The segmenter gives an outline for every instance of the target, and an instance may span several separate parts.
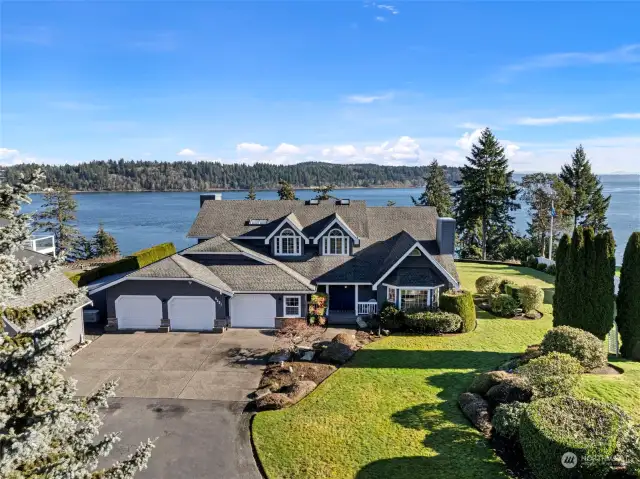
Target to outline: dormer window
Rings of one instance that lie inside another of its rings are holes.
[[[301,237],[296,235],[293,230],[287,228],[282,230],[280,234],[275,237],[275,254],[281,256],[297,256],[301,254]]]
[[[323,239],[323,255],[348,255],[348,236],[345,236],[341,230],[337,229],[332,229]]]

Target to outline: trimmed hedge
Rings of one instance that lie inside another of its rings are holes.
[[[622,341],[621,353],[623,357],[640,361],[640,232],[634,232],[629,239],[625,249],[622,267],[620,274],[620,282],[617,300],[617,315],[616,320]]]
[[[398,309],[393,303],[387,301],[382,304],[379,316],[381,326],[386,329],[393,330],[402,330],[406,325],[406,314]]]
[[[475,285],[476,289],[479,294],[490,295],[499,292],[501,282],[501,278],[499,276],[491,275],[484,275],[477,278]]]
[[[542,397],[548,397],[564,395],[570,395],[578,384],[581,378],[583,367],[577,359],[567,354],[554,352],[549,354],[533,359],[526,364],[518,368],[517,372],[523,376],[531,384],[535,400]]]
[[[521,418],[528,405],[527,403],[517,402],[501,404],[496,407],[492,418],[492,424],[497,434],[508,439],[514,438],[517,436]]]
[[[504,278],[506,279],[502,279],[499,285],[499,292],[505,294],[508,292],[506,290],[508,286],[513,286],[517,285],[512,280],[508,279]]]
[[[507,285],[505,288],[505,294],[509,295],[510,296],[515,300],[519,303],[517,304],[520,305],[520,294],[521,286],[517,285],[518,284],[515,284],[511,285]]]
[[[462,323],[462,318],[458,315],[453,313],[437,311],[439,312],[424,311],[424,312],[407,313],[406,318],[406,325],[409,330],[420,333],[432,333],[439,334],[456,332],[460,330]]]
[[[544,299],[544,293],[542,289],[538,286],[534,285],[524,285],[519,290],[519,297],[523,310],[525,314],[535,310],[538,310],[542,307]]]
[[[476,326],[476,310],[472,293],[469,291],[459,290],[460,291],[451,290],[441,293],[439,300],[439,308],[443,311],[459,315],[462,319],[462,326],[460,331],[463,333],[473,331]]]
[[[605,477],[609,468],[609,463],[616,450],[621,430],[620,417],[605,403],[592,400],[585,400],[564,396],[536,400],[528,406],[522,416],[518,433],[525,458],[538,479],[556,479],[580,477],[597,478]],[[574,453],[578,458],[576,468],[566,468],[562,464],[563,455],[568,452]],[[584,461],[587,456],[590,460]]]
[[[498,315],[505,317],[514,317],[519,306],[518,301],[513,298],[513,297],[506,294],[498,294],[500,295],[493,296],[490,301],[490,307],[492,312]]]
[[[81,276],[78,280],[77,285],[84,286],[96,280],[110,275],[115,274],[138,270],[143,267],[172,255],[176,253],[176,249],[173,243],[168,242],[156,245],[152,247],[138,251],[122,259],[85,272]]]
[[[604,347],[604,342],[593,335],[580,329],[567,326],[559,326],[548,331],[545,335],[541,343],[540,347],[544,354],[548,354],[554,352],[564,353],[576,358],[585,369],[589,370],[604,367],[607,362],[607,354]]]

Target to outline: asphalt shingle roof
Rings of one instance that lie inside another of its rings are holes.
[[[272,292],[305,291],[311,292],[316,289],[310,286],[308,282],[303,283],[274,264],[258,264],[254,265],[221,265],[209,266],[209,269],[217,276],[224,280],[234,291],[267,291]]]
[[[433,286],[437,286],[443,284],[443,282],[430,268],[413,268],[397,267],[388,277],[384,279],[383,283],[384,283],[396,286],[422,286],[426,287]]]

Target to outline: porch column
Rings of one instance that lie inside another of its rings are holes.
[[[356,317],[358,314],[358,289],[359,287],[356,283],[355,288],[355,311]]]

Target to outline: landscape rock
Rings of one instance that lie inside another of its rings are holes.
[[[282,393],[271,393],[256,400],[256,408],[258,411],[275,410],[281,409],[289,406],[293,404],[287,395]]]
[[[354,355],[355,351],[350,347],[345,344],[338,342],[332,342],[321,352],[319,358],[324,361],[330,362],[332,363],[343,364],[347,361]]]
[[[268,362],[270,364],[274,364],[284,362],[289,360],[291,356],[291,352],[287,350],[280,350],[269,357]]]
[[[256,400],[261,398],[267,395],[272,393],[272,390],[268,387],[264,387],[255,391],[254,396]]]
[[[506,379],[512,377],[513,375],[504,371],[490,371],[479,374],[475,377],[468,389],[469,392],[479,394],[483,396],[494,386],[500,383]]]
[[[303,361],[312,361],[315,355],[315,351],[311,350],[310,350],[308,351],[307,351],[302,355],[300,359]]]
[[[390,335],[390,331],[386,329],[383,329],[381,332],[382,335],[384,336],[388,336]]]
[[[467,392],[460,395],[458,402],[463,413],[469,420],[485,437],[490,438],[492,427],[490,415],[489,403],[478,394]]]
[[[307,380],[303,380],[301,381],[297,381],[287,388],[286,395],[288,396],[292,403],[296,403],[302,399],[316,388],[317,386],[315,382]]]
[[[355,335],[346,333],[338,333],[332,340],[333,343],[340,343],[346,345],[352,349],[357,347],[358,345]]]
[[[363,319],[360,317],[359,316],[356,320],[356,323],[360,329],[366,329],[368,326],[367,322]]]
[[[528,382],[523,378],[514,374],[513,376],[504,380],[498,384],[490,388],[487,392],[486,397],[490,404],[495,407],[499,404],[511,403],[516,401],[525,403],[529,402],[532,396],[532,389]]]

